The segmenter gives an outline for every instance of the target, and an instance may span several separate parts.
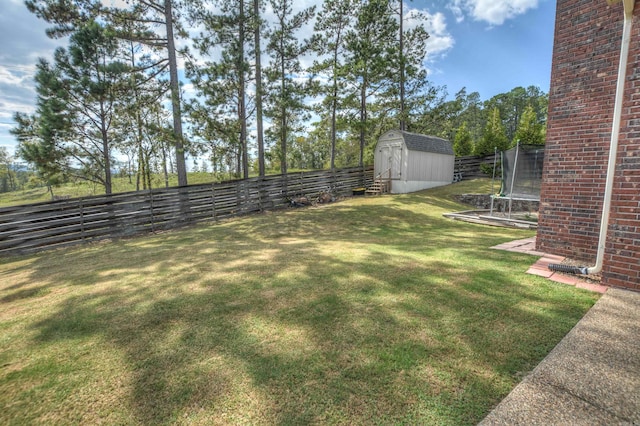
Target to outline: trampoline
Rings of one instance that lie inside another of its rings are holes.
[[[492,191],[490,215],[493,215],[494,203],[494,198],[509,199],[508,216],[510,219],[513,200],[528,200],[539,201],[544,159],[544,145],[517,144],[516,147],[501,152],[501,185],[500,192],[497,197],[493,191],[493,187],[496,176],[496,164],[494,159],[494,164],[492,182]]]

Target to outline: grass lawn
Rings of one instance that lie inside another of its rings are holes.
[[[409,195],[358,197],[322,207],[274,212],[144,237],[0,260],[0,424],[312,424],[422,424],[455,425],[477,423],[548,353],[596,301],[599,295],[525,274],[535,257],[488,249],[495,244],[532,235],[531,231],[488,227],[444,219],[441,213],[464,209],[448,197],[455,192],[489,192],[487,181],[471,181]]]

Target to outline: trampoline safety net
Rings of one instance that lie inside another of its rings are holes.
[[[501,153],[502,177],[501,190],[500,195],[506,197],[539,200],[542,176],[542,172],[544,156],[544,145],[531,145],[519,144],[515,147]]]

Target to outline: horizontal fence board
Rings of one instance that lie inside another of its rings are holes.
[[[85,230],[105,229],[106,230],[113,226],[113,222],[108,220],[101,221],[96,221],[88,223],[73,223],[63,226],[52,228],[44,228],[35,230],[31,230],[15,235],[10,238],[4,239],[0,241],[0,245],[13,240],[20,240],[35,239],[53,236],[59,236],[78,231]]]
[[[460,173],[463,180],[484,177],[492,177],[482,171],[481,166],[483,164],[487,164],[493,167],[494,161],[497,157],[499,163],[499,156],[492,154],[485,156],[472,156],[456,157],[454,164],[454,171]]]
[[[318,170],[229,181],[170,188],[159,188],[143,191],[109,195],[101,195],[0,208],[0,254],[31,253],[47,249],[65,247],[76,244],[130,236],[161,230],[167,230],[195,223],[239,216],[290,205],[292,198],[306,196],[313,199],[325,191],[337,195],[350,195],[353,188],[371,184],[373,180],[373,167],[358,168],[335,170]]]

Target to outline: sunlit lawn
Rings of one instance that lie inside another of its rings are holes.
[[[477,423],[552,349],[597,299],[597,295],[525,274],[535,257],[489,249],[496,244],[533,235],[528,232],[456,222],[442,217],[443,212],[463,209],[447,197],[451,192],[472,192],[479,182],[466,182],[444,188],[403,196],[359,197],[322,207],[274,212],[144,237],[0,260],[0,424],[181,424],[424,424],[453,425]]]

